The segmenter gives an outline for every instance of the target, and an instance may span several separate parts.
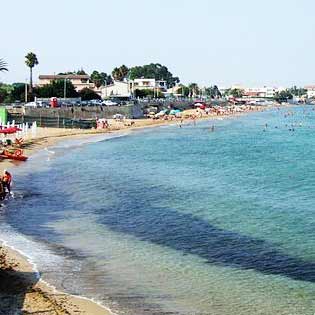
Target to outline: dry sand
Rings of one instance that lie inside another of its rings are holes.
[[[0,243],[0,315],[31,314],[56,315],[70,315],[75,314],[104,315],[111,314],[110,311],[89,300],[83,298],[75,297],[56,291],[38,278],[38,274],[33,270],[33,266],[29,263],[27,259],[15,251]],[[140,119],[130,126],[131,121],[119,122],[111,121],[109,130],[91,130],[69,129],[47,128],[37,128],[36,134],[28,134],[25,140],[23,147],[24,153],[29,156],[40,149],[51,146],[62,139],[66,139],[88,137],[106,132],[114,132],[118,130],[129,129],[134,129],[167,124],[181,123],[182,122],[186,123],[190,119],[168,121],[162,120]],[[22,162],[11,162],[7,159],[0,162],[0,171],[4,169],[12,170],[12,168]],[[217,118],[217,116],[204,115],[201,119]],[[196,112],[194,111],[188,113],[191,114]]]

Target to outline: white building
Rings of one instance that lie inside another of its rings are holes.
[[[256,97],[271,98],[275,96],[276,89],[277,88],[264,86],[264,87],[246,88],[244,90],[244,95],[250,97]]]
[[[162,92],[167,92],[167,85],[166,81],[162,80],[148,79],[133,79],[135,80],[123,81],[114,81],[114,83],[106,86],[101,86],[99,90],[101,91],[101,96],[103,99],[109,97],[130,97],[137,90],[150,90]]]
[[[167,85],[166,81],[162,80],[148,79],[143,78],[139,79],[129,80],[129,86],[131,90],[131,91],[135,91],[137,89],[141,90],[145,89],[161,91],[162,92],[166,92],[167,90]]]
[[[305,88],[307,91],[307,98],[315,98],[315,85],[308,85],[310,86],[305,86]]]
[[[131,93],[128,82],[120,81],[114,81],[114,83],[106,86],[101,86],[100,89],[101,93],[101,97],[104,99],[110,97],[130,97],[131,95]]]
[[[183,93],[179,93],[179,90],[183,89],[182,88],[182,86],[180,85],[176,85],[172,87],[167,89],[167,94],[171,96],[172,95],[178,97],[184,96],[181,94]]]

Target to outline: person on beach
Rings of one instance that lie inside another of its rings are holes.
[[[0,201],[3,201],[5,198],[6,194],[4,186],[2,180],[0,180]]]
[[[6,189],[7,187],[8,192],[11,193],[11,189],[12,175],[6,170],[4,170],[4,174],[2,178],[2,180],[3,188]]]

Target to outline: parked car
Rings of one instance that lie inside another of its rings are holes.
[[[113,115],[113,119],[115,119],[117,121],[121,121],[126,118],[121,114],[116,113],[118,114]]]
[[[37,108],[38,107],[50,107],[50,104],[48,102],[44,101],[39,100],[41,101],[36,101]]]
[[[25,107],[36,108],[37,107],[37,103],[35,102],[29,102],[24,105]]]
[[[119,104],[110,100],[106,100],[102,102],[103,105],[110,106],[116,106]]]
[[[21,108],[22,106],[22,105],[21,101],[15,101],[12,105],[11,103],[12,107],[13,108]]]
[[[102,101],[98,99],[93,99],[95,100],[90,100],[89,103],[89,105],[101,105],[102,103]]]

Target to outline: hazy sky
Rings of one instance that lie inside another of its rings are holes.
[[[50,74],[84,68],[88,73],[95,69],[109,73],[114,67],[123,64],[129,66],[146,64],[152,62],[164,63],[173,74],[179,76],[183,83],[196,82],[202,85],[216,84],[223,86],[238,83],[251,86],[264,85],[300,85],[315,83],[315,0],[193,0],[86,0],[21,0],[13,1],[1,0],[1,13],[0,28],[1,32],[0,55],[9,65],[9,72],[0,74],[0,81],[7,82],[25,81],[29,75],[23,59],[27,52],[32,51],[38,55],[39,64],[34,70],[35,82],[40,74]]]

